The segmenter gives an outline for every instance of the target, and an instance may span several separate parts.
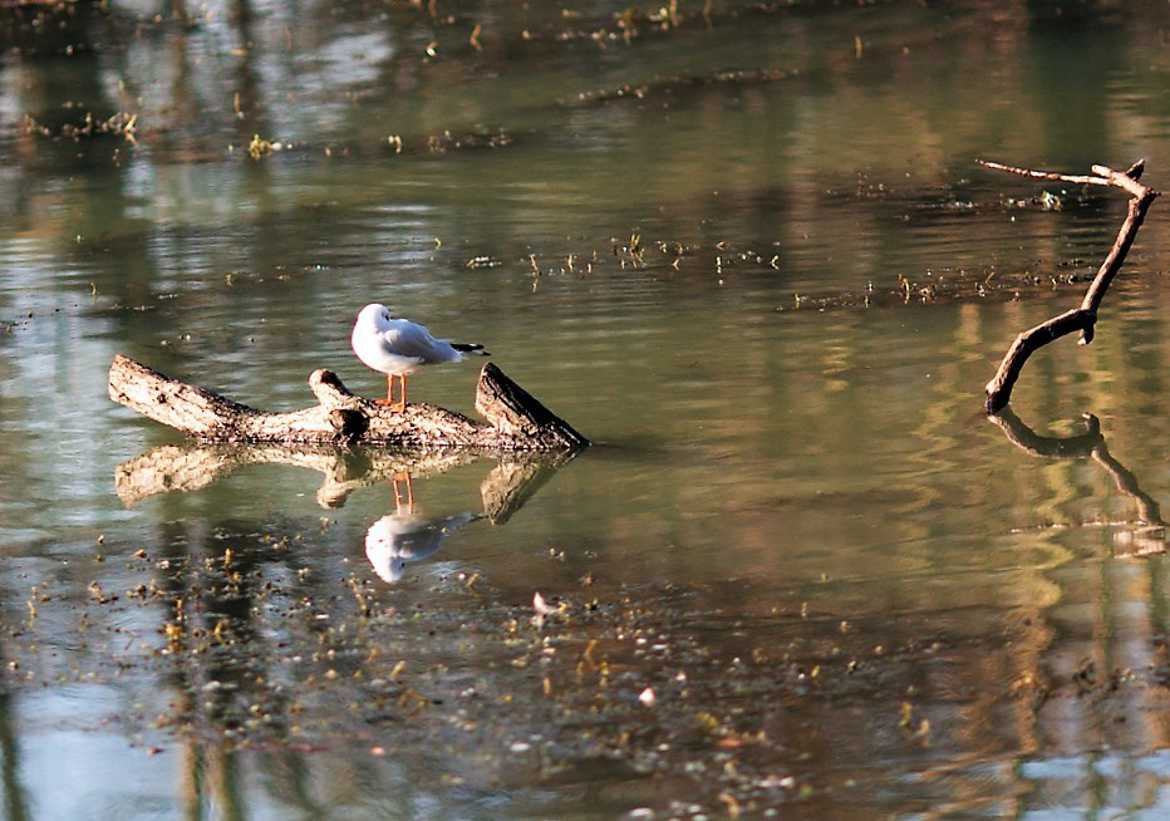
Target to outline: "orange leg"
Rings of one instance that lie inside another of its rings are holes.
[[[401,513],[404,499],[399,487],[399,482],[404,482],[406,487],[406,492],[405,501],[407,505],[407,512],[412,514],[414,511],[414,500],[411,474],[407,473],[396,472],[393,477],[393,487],[395,498],[396,512]]]
[[[380,405],[393,407],[394,403],[393,398],[394,375],[387,375],[387,395],[386,399],[375,399],[374,402]]]
[[[395,375],[389,374],[388,379],[387,399],[374,399],[377,404],[388,406],[393,410],[397,412],[404,412],[406,405],[406,375],[398,375],[401,384],[400,397],[398,401],[395,401],[394,394]]]

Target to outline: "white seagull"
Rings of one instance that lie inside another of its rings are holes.
[[[358,358],[371,369],[386,374],[388,378],[387,400],[374,400],[399,412],[405,411],[407,394],[406,377],[422,366],[463,360],[467,354],[488,356],[482,345],[471,343],[455,343],[433,337],[425,326],[400,318],[393,318],[390,309],[381,304],[375,303],[365,306],[359,313],[352,332],[351,345]],[[396,376],[401,381],[401,395],[399,401],[394,401],[394,380]]]
[[[365,539],[366,556],[376,574],[388,583],[395,583],[404,576],[406,564],[427,558],[438,550],[446,538],[464,526],[483,517],[483,515],[467,512],[443,518],[427,519],[412,513],[399,512],[382,517],[371,525]]]

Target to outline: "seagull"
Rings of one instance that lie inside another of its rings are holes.
[[[351,345],[358,358],[371,369],[387,374],[388,380],[387,399],[374,400],[398,412],[405,411],[407,392],[406,377],[422,366],[463,360],[466,355],[489,356],[483,345],[472,343],[455,343],[433,337],[425,326],[400,318],[394,318],[389,308],[379,303],[372,303],[364,307],[357,316],[351,338]],[[401,384],[400,400],[394,401],[394,378],[399,377]]]
[[[437,551],[445,539],[464,526],[483,517],[483,515],[467,512],[441,518],[430,519],[401,511],[384,516],[371,525],[365,539],[366,556],[376,574],[386,582],[393,583],[401,579],[405,572],[406,564],[424,559]]]

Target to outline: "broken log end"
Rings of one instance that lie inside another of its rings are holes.
[[[309,375],[308,383],[313,394],[324,407],[331,408],[340,405],[350,404],[358,398],[346,387],[335,373],[326,369],[316,369]]]
[[[486,418],[493,427],[508,435],[528,437],[551,446],[556,445],[568,449],[576,449],[589,445],[589,440],[552,412],[507,376],[493,363],[488,363],[482,368],[476,394],[475,409]]]

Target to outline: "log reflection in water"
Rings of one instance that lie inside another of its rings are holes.
[[[480,487],[483,513],[491,520],[493,525],[503,525],[556,473],[580,452],[574,451],[539,456],[522,454],[511,454],[499,459],[495,467],[482,481]]]
[[[1111,455],[1100,427],[1099,419],[1091,413],[1082,414],[1087,429],[1085,433],[1067,437],[1042,436],[1025,424],[1009,407],[987,418],[1000,428],[1010,442],[1030,455],[1041,458],[1090,458],[1108,473],[1119,492],[1131,498],[1137,506],[1138,524],[1143,526],[1127,534],[1135,548],[1126,555],[1141,555],[1166,552],[1164,524],[1158,502],[1141,489],[1135,475]]]
[[[355,489],[392,482],[396,476],[428,477],[483,458],[467,451],[437,451],[409,452],[292,448],[277,446],[226,446],[166,445],[155,448],[115,467],[115,491],[127,507],[151,496],[174,491],[187,492],[203,489],[245,465],[269,463],[285,464],[315,470],[325,477],[315,497],[324,508],[340,508]],[[502,456],[480,484],[483,512],[494,524],[504,524],[551,476],[576,456],[576,451],[553,454],[511,453]]]
[[[273,445],[233,446],[166,445],[158,447],[115,467],[115,489],[123,504],[130,506],[150,496],[175,491],[189,492],[202,489],[225,477],[244,465],[272,463],[289,465],[316,470],[324,475],[324,480],[316,495],[318,503],[325,508],[341,508],[354,490],[390,481],[395,474],[407,473],[418,476],[437,475],[457,466],[470,463],[477,458],[474,454],[435,450],[419,453],[405,453],[390,451],[341,450],[329,448],[291,448]]]

